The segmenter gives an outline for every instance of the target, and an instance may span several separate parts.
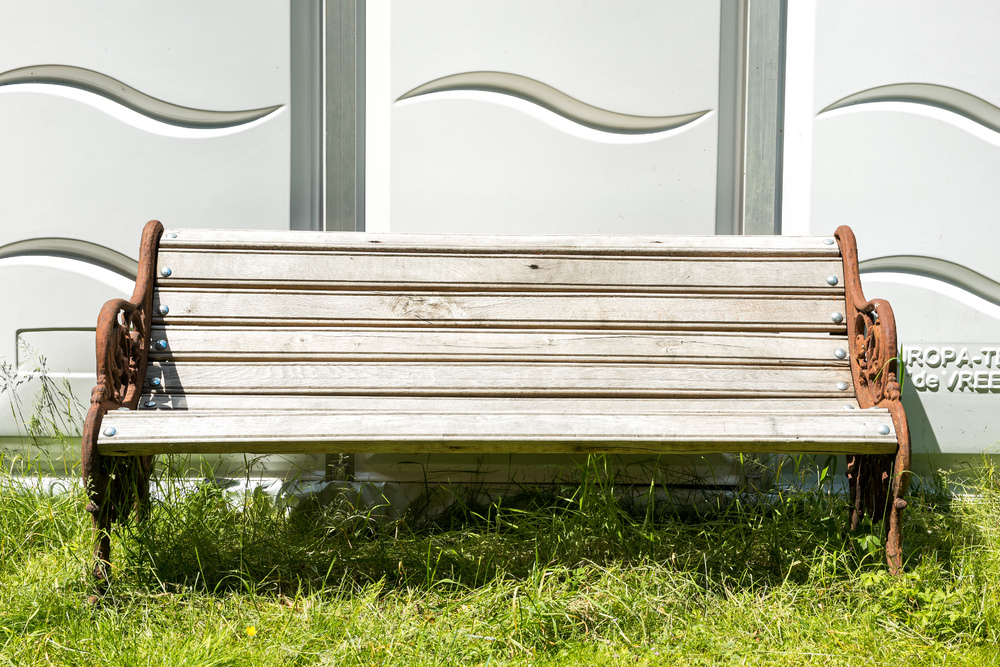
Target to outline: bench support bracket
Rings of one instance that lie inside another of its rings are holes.
[[[110,529],[113,522],[125,522],[134,511],[137,519],[142,520],[148,510],[149,482],[153,456],[117,457],[101,457],[97,444],[103,418],[107,411],[121,409],[137,410],[144,383],[150,340],[153,291],[158,244],[164,227],[157,221],[149,221],[143,230],[136,286],[131,299],[112,299],[103,306],[97,323],[97,385],[93,389],[82,435],[82,474],[88,497],[87,511],[92,515],[95,542],[93,574],[100,594],[105,591],[110,567]]]
[[[891,571],[898,574],[902,571],[901,530],[901,512],[908,505],[904,497],[909,483],[911,450],[909,432],[901,398],[895,321],[892,309],[883,299],[867,300],[862,291],[859,272],[856,239],[850,227],[842,226],[834,232],[843,256],[846,299],[846,320],[854,387],[861,408],[879,407],[889,409],[899,444],[896,455],[849,455],[847,470],[852,508],[851,529],[856,529],[866,512],[876,521],[886,520],[887,525],[886,558]]]

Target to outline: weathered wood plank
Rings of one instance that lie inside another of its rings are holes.
[[[438,252],[537,253],[683,256],[711,256],[715,255],[840,257],[840,252],[832,237],[752,236],[733,235],[696,236],[586,235],[582,236],[524,235],[496,236],[480,235],[385,234],[259,230],[168,229],[159,243],[162,249],[193,248],[257,249],[278,250],[284,249],[349,250],[370,249],[376,252],[399,249],[416,252]]]
[[[897,447],[888,411],[864,411],[824,413],[729,413],[712,418],[705,414],[595,414],[485,413],[481,414],[373,413],[364,414],[248,411],[221,414],[134,412],[108,414],[104,423],[115,430],[113,436],[102,435],[98,441],[101,454],[134,454],[154,451],[204,453],[236,451],[297,452],[328,451],[331,447],[374,452],[571,452],[600,451],[640,453],[710,451],[735,447],[741,450],[890,453]],[[889,433],[883,436],[878,429],[887,425]]]
[[[364,452],[368,454],[392,453],[401,454],[550,454],[672,455],[683,454],[697,455],[724,452],[849,455],[854,454],[895,454],[897,443],[834,441],[816,442],[804,439],[785,442],[741,442],[736,440],[716,441],[654,442],[598,440],[574,441],[539,440],[482,442],[433,440],[427,441],[340,441],[335,443],[311,441],[263,442],[209,442],[143,443],[100,445],[99,450],[105,456],[127,456],[163,454],[319,454]]]
[[[166,320],[156,317],[154,321],[181,324],[215,324],[284,325],[393,326],[419,324],[430,326],[485,326],[509,328],[630,328],[732,330],[746,331],[761,330],[794,332],[811,331],[846,332],[846,324],[831,321],[831,312],[845,313],[843,297],[694,297],[647,295],[571,294],[418,293],[364,292],[359,293],[306,291],[161,289],[154,296],[154,314],[164,304],[170,309]]]
[[[342,363],[320,362],[308,364],[265,362],[249,363],[195,362],[155,363],[147,367],[147,385],[159,379],[158,389],[166,393],[252,393],[345,395],[522,396],[660,397],[677,396],[754,396],[837,397],[854,393],[849,369],[818,369],[803,367],[696,366],[680,365],[446,363]],[[847,391],[838,390],[837,382],[847,383]]]
[[[492,255],[347,253],[274,251],[201,251],[161,250],[158,259],[159,268],[170,267],[170,277],[160,278],[159,286],[266,287],[428,290],[448,286],[469,291],[481,290],[500,291],[549,290],[606,291],[650,290],[686,292],[705,290],[765,293],[807,291],[828,294],[843,293],[842,264],[838,258],[826,259],[697,258],[559,257]],[[832,275],[838,278],[838,286],[831,286],[826,279]]]
[[[649,363],[755,363],[763,365],[821,365],[847,368],[850,360],[836,358],[835,351],[848,349],[846,337],[826,334],[804,335],[754,334],[725,335],[635,332],[610,333],[520,330],[392,329],[365,328],[357,329],[246,327],[159,326],[152,327],[152,339],[167,341],[166,350],[152,350],[149,358],[154,361],[257,360],[348,361],[554,361],[558,362],[587,361]]]
[[[391,411],[438,413],[528,412],[599,413],[621,414],[671,412],[699,412],[709,414],[728,412],[743,412],[836,411],[861,408],[853,395],[839,398],[668,398],[657,399],[625,398],[446,397],[350,396],[241,394],[147,394],[142,397],[139,410],[196,410],[200,411],[261,410],[300,411],[310,410],[376,413]]]

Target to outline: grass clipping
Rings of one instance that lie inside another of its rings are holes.
[[[904,525],[905,575],[888,576],[878,528],[846,534],[847,504],[820,471],[805,471],[796,488],[778,494],[710,494],[697,503],[673,503],[667,486],[625,497],[616,487],[605,458],[595,457],[563,484],[480,504],[454,495],[447,510],[431,518],[408,515],[390,520],[374,508],[357,509],[346,496],[325,505],[306,503],[291,511],[267,495],[250,493],[234,498],[214,483],[192,489],[166,472],[158,480],[159,496],[146,523],[115,529],[115,573],[103,604],[87,605],[90,531],[81,491],[48,496],[10,473],[24,463],[7,456],[0,483],[0,665],[86,665],[713,664],[923,664],[994,664],[1000,617],[1000,476],[988,465],[976,475],[968,495],[954,496],[941,484],[916,486]]]

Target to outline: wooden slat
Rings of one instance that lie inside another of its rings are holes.
[[[665,397],[670,396],[783,396],[836,398],[854,392],[849,369],[830,369],[727,366],[584,364],[391,363],[336,363],[320,362],[308,364],[261,362],[247,364],[180,362],[150,365],[147,370],[147,383],[158,377],[162,381],[158,388],[166,393],[247,393],[354,395],[517,396]],[[847,382],[848,390],[837,389],[837,382]]]
[[[170,307],[167,317],[154,320],[179,324],[330,325],[334,320],[338,326],[393,326],[419,324],[431,326],[486,326],[510,328],[629,328],[730,330],[803,331],[847,332],[845,324],[831,321],[831,312],[844,312],[844,298],[822,297],[694,297],[643,295],[577,294],[523,294],[344,292],[249,290],[162,289],[154,296],[154,313],[163,305]]]
[[[847,348],[846,337],[826,334],[804,335],[757,334],[724,335],[635,332],[609,333],[523,330],[401,329],[361,328],[357,329],[159,326],[152,327],[152,339],[167,341],[167,350],[150,352],[150,360],[198,361],[213,360],[393,361],[411,360],[462,361],[588,361],[652,363],[747,363],[791,365],[802,364],[849,367],[849,359],[836,359],[835,350]]]
[[[109,413],[103,424],[115,429],[115,436],[100,435],[99,450],[102,454],[191,453],[239,452],[262,453],[320,452],[334,450],[380,452],[542,452],[565,453],[605,451],[615,453],[645,453],[706,452],[737,448],[742,451],[857,453],[892,453],[897,447],[888,411],[850,411],[823,413],[729,413],[722,416],[692,413],[629,414],[489,413],[480,414],[374,413],[289,413],[254,411],[202,414],[196,412],[160,413],[154,412]],[[878,427],[888,425],[889,435],[879,435]]]
[[[842,264],[838,258],[827,259],[671,258],[588,257],[431,254],[397,253],[345,253],[277,251],[204,251],[160,250],[158,268],[170,267],[170,275],[159,279],[160,287],[188,286],[241,287],[277,286],[299,288],[400,289],[409,290],[448,289],[505,291],[528,290],[624,291],[651,290],[687,293],[723,290],[742,293],[815,292],[823,294],[843,293]],[[826,281],[831,274],[840,279],[837,288]]]
[[[662,236],[596,235],[575,236],[527,235],[494,236],[480,235],[386,234],[258,230],[167,229],[159,243],[163,250],[184,248],[353,250],[368,249],[375,251],[399,249],[416,252],[468,252],[511,253],[604,254],[675,256],[789,256],[840,257],[840,252],[832,237],[752,236]]]
[[[834,411],[860,408],[855,396],[844,396],[840,398],[714,398],[640,399],[604,398],[519,398],[355,396],[229,394],[158,394],[144,394],[140,402],[139,410],[197,410],[201,411],[260,410],[300,411],[310,410],[377,413],[387,411],[408,411],[433,413],[536,412],[628,414],[633,413],[683,412],[687,411],[714,414],[729,412],[820,411]]]

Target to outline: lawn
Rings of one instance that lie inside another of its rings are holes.
[[[846,503],[818,470],[804,470],[796,487],[766,494],[710,494],[697,504],[671,502],[668,488],[655,489],[656,502],[625,500],[597,457],[564,484],[525,492],[493,506],[458,500],[442,515],[380,520],[342,500],[325,505],[304,503],[292,511],[262,493],[234,498],[210,483],[191,491],[168,473],[160,474],[158,498],[146,523],[116,528],[113,551],[116,567],[108,594],[97,607],[87,604],[90,530],[81,490],[53,495],[28,490],[10,473],[25,463],[7,454],[0,475],[0,665],[606,665],[825,664],[836,665],[995,664],[1000,630],[1000,473],[987,465],[973,477],[968,495],[952,495],[941,478],[917,482],[905,521],[906,574],[889,576],[876,527],[845,534]]]

